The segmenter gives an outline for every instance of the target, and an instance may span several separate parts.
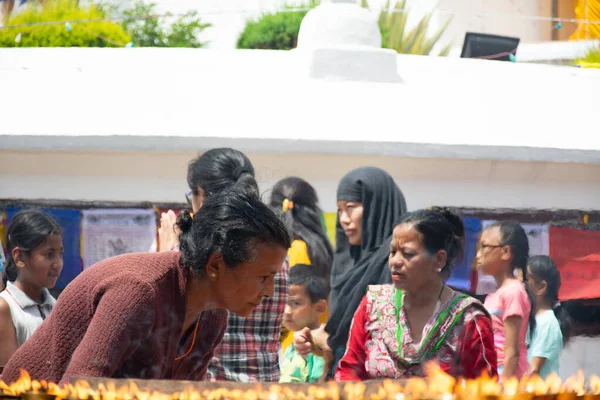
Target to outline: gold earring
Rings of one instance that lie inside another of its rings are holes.
[[[217,276],[216,273],[212,272],[214,273],[210,273],[210,275],[213,279],[214,278]]]

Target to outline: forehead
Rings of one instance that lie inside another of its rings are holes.
[[[498,227],[492,227],[483,231],[481,238],[482,243],[483,242],[490,242],[494,241],[496,242],[500,242],[502,238],[501,235],[500,228]]]
[[[54,234],[50,234],[37,246],[40,248],[61,248],[63,247],[62,242],[62,236],[60,235]]]
[[[532,273],[531,269],[529,265],[528,264],[526,270],[527,274],[531,275]]]
[[[402,223],[394,228],[393,235],[393,242],[398,245],[411,245],[409,244],[420,246],[422,239],[422,235],[414,228],[413,224],[407,223]]]
[[[302,285],[290,285],[289,290],[289,295],[290,297],[301,298],[309,297],[306,289],[307,288]]]
[[[338,200],[337,203],[338,207],[343,207],[348,205],[349,204],[358,205],[362,205],[362,203],[358,201],[344,200]]]
[[[282,264],[287,254],[287,249],[275,244],[269,243],[257,243],[255,246],[255,259],[245,264],[249,272],[268,274],[277,274],[281,269]]]

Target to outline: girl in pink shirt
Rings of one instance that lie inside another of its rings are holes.
[[[519,222],[505,221],[492,224],[482,233],[477,256],[477,264],[484,274],[493,276],[497,283],[497,291],[487,296],[484,305],[492,317],[492,326],[494,334],[494,342],[498,359],[498,372],[502,380],[514,376],[520,377],[529,371],[527,352],[526,337],[528,326],[532,332],[535,328],[534,296],[528,286],[527,281],[523,281],[521,277],[526,276],[526,272],[529,250],[528,237]],[[520,270],[519,278],[515,278],[515,270]]]

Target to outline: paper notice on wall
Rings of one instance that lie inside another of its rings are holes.
[[[549,224],[535,224],[523,223],[521,224],[527,235],[530,249],[529,255],[549,255]],[[496,289],[496,283],[493,277],[484,275],[479,271],[479,279],[476,294],[486,294],[490,293]],[[481,222],[483,230],[495,222],[494,220],[485,220]]]
[[[530,256],[537,255],[549,255],[549,224],[522,224],[522,225],[526,232],[529,240]]]
[[[82,229],[83,243],[82,259],[85,269],[102,260],[126,253],[143,252],[156,252],[156,242],[157,226],[155,209],[97,209],[83,211]]]

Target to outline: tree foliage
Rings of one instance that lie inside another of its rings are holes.
[[[256,19],[248,21],[244,29],[238,38],[237,44],[237,48],[242,49],[258,49],[289,50],[296,47],[301,22],[307,13],[307,9],[315,7],[318,3],[316,0],[311,2],[295,6],[287,5],[282,11],[273,13],[266,13]],[[294,11],[298,9],[303,11]]]
[[[108,20],[107,17],[116,13],[114,7],[100,4],[84,4],[76,0],[46,0],[43,5],[33,1],[27,4],[24,11],[11,17],[7,23],[7,28],[0,30],[0,47],[123,47],[130,43],[144,47],[190,47],[195,48],[204,47],[206,43],[199,40],[199,36],[210,24],[202,22],[195,11],[191,11],[181,16],[173,17],[156,17],[156,4],[137,1],[132,8],[122,13],[126,18],[121,21]],[[82,21],[107,19],[93,22]]]
[[[65,21],[94,20],[106,18],[103,10],[93,5],[80,5],[76,0],[55,0],[46,2],[42,5],[35,2],[27,4],[22,12],[12,16],[8,21],[6,28],[0,30],[0,47],[122,47],[130,41],[130,37],[125,31],[120,23],[109,21],[70,23]]]
[[[397,0],[392,7],[389,0],[380,12],[378,21],[382,37],[382,47],[395,50],[399,53],[429,55],[447,28],[451,20],[446,20],[440,28],[434,32],[429,33],[432,13],[426,14],[413,29],[408,29],[407,25],[408,13],[406,9],[406,0]],[[295,7],[289,6],[278,12],[264,14],[257,19],[248,21],[237,42],[237,47],[245,49],[261,49],[288,50],[296,47],[300,25],[307,11],[289,11],[294,8],[312,8],[318,5],[318,1],[313,0],[309,3]],[[441,49],[439,54],[444,56],[449,53],[451,46],[450,44]],[[361,0],[361,6],[369,8],[368,0]]]
[[[148,17],[156,14],[156,3],[145,3],[142,1],[137,1],[131,9],[125,11],[124,15],[129,17],[123,20],[123,25],[128,34],[130,35],[135,46],[144,47],[178,47],[199,48],[204,47],[206,43],[199,40],[200,34],[207,28],[212,25],[208,23],[203,23],[197,15],[197,11],[190,11],[181,16],[175,17],[175,21],[168,24],[162,19],[158,17]]]

